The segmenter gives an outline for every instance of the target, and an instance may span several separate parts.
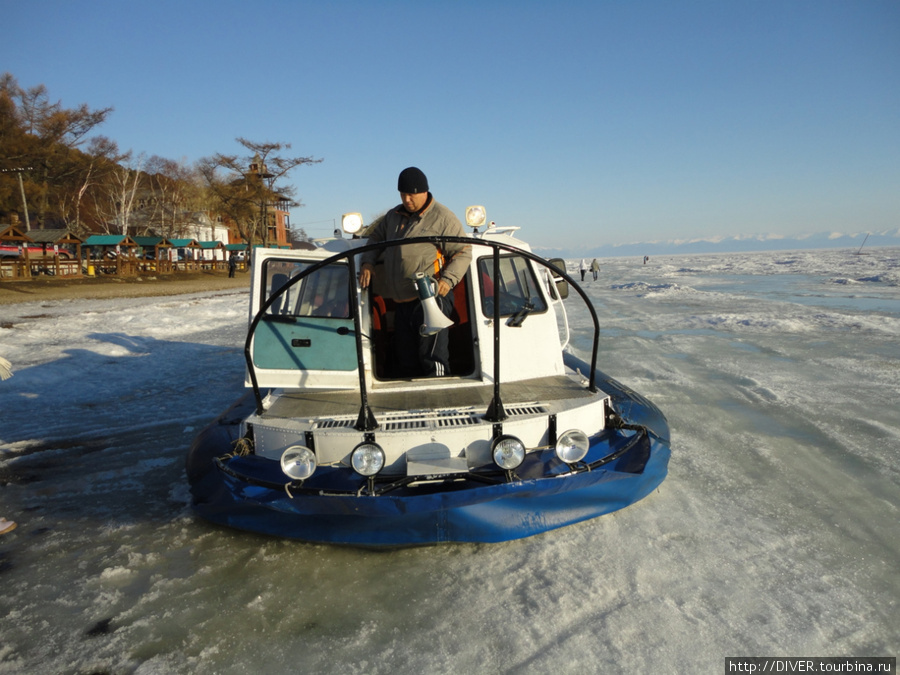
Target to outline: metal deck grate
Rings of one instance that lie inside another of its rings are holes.
[[[479,425],[484,423],[482,414],[471,411],[462,412],[454,410],[436,411],[437,412],[426,411],[408,414],[387,414],[378,419],[383,431],[398,431],[424,429],[432,427],[441,428],[458,428]],[[514,405],[505,409],[509,416],[543,415],[548,414],[548,409],[544,406],[537,403],[527,405]],[[331,429],[352,428],[356,421],[356,417],[342,417],[315,421],[314,429]]]

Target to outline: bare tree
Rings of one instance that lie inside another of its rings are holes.
[[[145,164],[146,185],[142,192],[144,204],[141,214],[141,220],[145,228],[152,228],[159,234],[166,237],[182,236],[187,228],[194,223],[196,212],[204,210],[202,192],[197,171],[182,162],[153,155]]]
[[[71,171],[67,172],[69,179],[66,183],[60,184],[54,192],[58,211],[67,229],[81,235],[85,230],[82,219],[83,208],[86,192],[100,187],[123,158],[115,142],[103,136],[91,138],[84,152],[72,153],[71,158],[74,164]]]
[[[104,230],[108,233],[113,231],[126,236],[130,234],[131,217],[134,210],[139,186],[141,181],[144,158],[143,153],[133,160],[131,150],[121,156],[120,164],[116,165],[98,191],[95,201],[98,211],[102,217]]]
[[[199,163],[198,168],[221,211],[235,222],[242,237],[247,242],[259,241],[266,245],[269,241],[269,206],[279,200],[299,207],[299,202],[294,199],[295,187],[280,183],[294,169],[299,166],[318,163],[323,160],[309,157],[284,157],[277,153],[292,148],[288,143],[254,142],[240,137],[235,140],[250,153],[245,156],[218,154]]]

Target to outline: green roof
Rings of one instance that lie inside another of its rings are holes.
[[[169,240],[173,247],[181,248],[190,247],[197,247],[198,245],[195,239],[189,238],[181,238],[177,239],[171,239]]]
[[[213,249],[222,247],[224,245],[218,241],[202,241],[198,243],[202,249]]]
[[[135,236],[133,239],[135,243],[142,247],[161,246],[170,246],[170,243],[165,239],[161,237],[151,236]]]
[[[225,246],[226,250],[233,251],[243,251],[247,250],[248,246],[246,243],[232,243]],[[290,246],[280,246],[276,244],[270,244],[265,248],[273,248],[290,249]],[[264,247],[264,245],[260,243],[255,243],[250,247],[254,249]]]

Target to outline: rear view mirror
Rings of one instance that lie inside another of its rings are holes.
[[[564,274],[566,269],[565,261],[561,258],[549,259],[551,274],[556,286],[560,299],[566,299],[569,294],[569,289],[568,282],[559,274]]]

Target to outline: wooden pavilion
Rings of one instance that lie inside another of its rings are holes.
[[[0,280],[31,278],[31,268],[29,258],[29,246],[33,241],[24,230],[17,225],[9,225],[0,231]]]
[[[228,253],[224,244],[220,241],[200,241],[199,244],[203,258],[202,262],[204,266],[210,269],[218,269],[227,267]],[[207,252],[209,252],[209,258],[207,258]]]
[[[174,238],[169,240],[172,245],[172,251],[177,251],[173,260],[173,265],[175,270],[194,270],[199,269],[199,256],[200,244],[196,239],[190,238]]]
[[[92,276],[97,273],[124,275],[135,275],[138,270],[138,261],[135,255],[138,245],[131,237],[124,235],[92,235],[83,242],[83,246],[87,249],[87,258],[86,262],[88,275]]]
[[[163,273],[172,271],[172,262],[169,253],[173,246],[172,242],[162,237],[154,236],[136,236],[132,239],[142,249],[143,255],[140,256],[139,266],[145,271],[154,271]],[[152,248],[152,257],[150,254]]]
[[[41,251],[37,254],[41,259],[39,264],[42,271],[58,276],[82,276],[81,252],[83,239],[72,234],[67,229],[38,229],[29,231],[28,235],[34,243],[41,245]],[[36,263],[33,254],[32,259],[32,274]]]

